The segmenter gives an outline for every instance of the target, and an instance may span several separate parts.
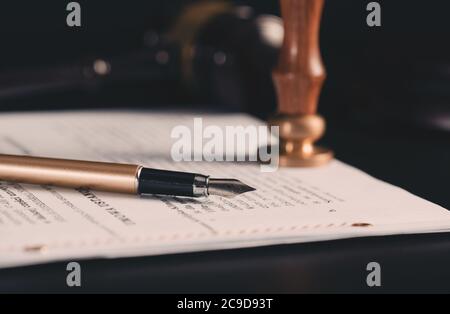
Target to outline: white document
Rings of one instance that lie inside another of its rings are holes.
[[[218,125],[259,125],[263,123],[245,115],[207,115],[128,111],[124,112],[74,112],[0,115],[0,153],[131,163],[155,168],[196,172],[217,177],[237,178],[257,189],[232,199],[213,197],[206,199],[194,199],[175,197],[147,197],[0,182],[0,268],[60,260],[78,260],[83,258],[136,256],[302,242],[318,241],[353,237],[442,231],[450,229],[450,215],[447,210],[396,187],[380,181],[339,161],[334,161],[326,167],[310,169],[281,169],[272,173],[262,173],[258,165],[243,163],[171,162],[170,156],[172,128],[176,125],[193,125],[194,117],[203,116],[204,123]]]

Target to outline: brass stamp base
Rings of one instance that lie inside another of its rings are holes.
[[[283,167],[317,167],[322,166],[328,163],[333,159],[334,155],[333,151],[327,148],[321,147],[313,147],[312,152],[306,155],[300,153],[280,154],[279,159],[279,165]]]
[[[318,115],[312,114],[310,115],[279,115],[273,118],[269,122],[270,125],[279,127],[279,136],[280,140],[279,147],[279,165],[285,167],[316,167],[324,165],[333,159],[334,155],[330,149],[315,146],[314,143],[322,136],[325,131],[325,122],[323,118]]]

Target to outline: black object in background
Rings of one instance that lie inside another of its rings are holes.
[[[137,1],[135,5],[122,10],[116,5],[107,5],[108,17],[100,14],[101,2],[81,2],[82,14],[82,27],[78,29],[65,26],[65,7],[47,3],[42,6],[33,6],[32,10],[48,17],[41,24],[34,18],[17,21],[5,19],[4,23],[12,23],[17,28],[3,28],[8,49],[0,53],[0,108],[13,110],[24,109],[99,107],[110,107],[127,105],[148,107],[171,104],[181,106],[211,106],[217,109],[251,111],[251,104],[258,103],[258,110],[262,115],[275,109],[275,101],[270,72],[276,59],[278,47],[262,38],[263,27],[274,22],[279,28],[281,24],[279,18],[259,19],[260,15],[249,7],[236,5],[228,1],[175,1],[169,5],[159,2]],[[10,4],[6,10],[10,13],[19,14],[19,4]],[[30,41],[22,42],[31,35],[24,25],[29,25],[37,22]],[[186,48],[192,49],[192,54],[186,58]],[[36,46],[32,53],[24,45]],[[54,29],[51,25],[59,25]]]

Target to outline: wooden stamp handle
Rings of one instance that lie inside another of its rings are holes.
[[[278,113],[292,115],[308,115],[316,113],[321,90],[326,76],[326,72],[322,62],[319,45],[319,33],[324,0],[280,0],[282,17],[284,22],[285,32],[284,42],[280,54],[280,59],[277,67],[273,72],[273,79],[277,90],[278,98]]]

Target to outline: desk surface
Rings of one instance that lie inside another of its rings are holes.
[[[59,263],[0,270],[0,292],[142,292],[195,293],[289,293],[304,292],[450,292],[450,233],[351,239],[318,243],[297,244],[245,249],[110,260],[93,260],[81,262],[83,273],[82,288],[70,289],[66,286],[66,263]],[[338,158],[384,180],[404,188],[422,197],[450,209],[450,197],[448,181],[450,177],[450,151],[449,134],[420,131],[396,131],[386,131],[386,135],[359,130],[347,130],[340,127],[331,127],[324,141],[335,148]],[[382,288],[368,288],[366,284],[366,264],[374,261],[380,263],[382,270]]]

